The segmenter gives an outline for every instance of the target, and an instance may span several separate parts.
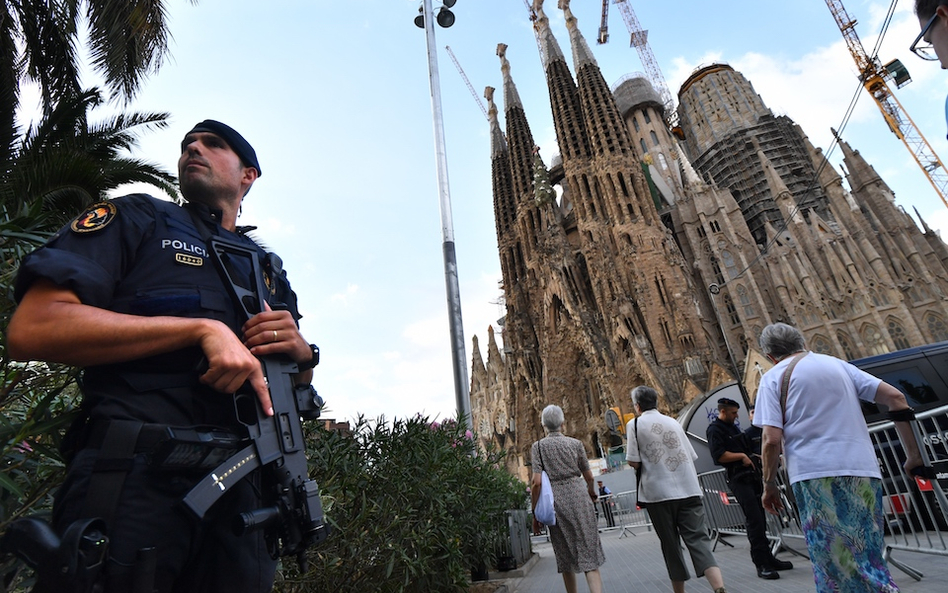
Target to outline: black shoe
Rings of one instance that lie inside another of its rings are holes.
[[[771,568],[777,571],[789,570],[793,568],[792,562],[788,561],[781,560],[774,558],[770,564]]]
[[[775,580],[780,578],[780,574],[773,569],[768,567],[761,566],[757,568],[757,574],[759,578],[767,580]]]

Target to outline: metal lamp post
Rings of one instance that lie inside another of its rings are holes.
[[[432,0],[423,0],[422,12],[415,20],[415,25],[425,28],[434,133],[435,153],[439,192],[439,199],[442,227],[444,265],[456,400],[458,412],[468,427],[472,427],[468,372],[464,340],[453,226],[444,135],[439,73],[433,20]],[[450,27],[454,22],[454,14],[449,10],[457,0],[444,0],[436,19],[441,27]]]
[[[728,336],[727,330],[718,311],[717,304],[715,297],[720,293],[721,287],[716,283],[711,283],[708,288],[711,298],[711,304],[720,328],[724,339],[728,357],[734,371],[738,387],[744,401],[745,406],[750,405],[750,400],[737,361],[734,356]]]

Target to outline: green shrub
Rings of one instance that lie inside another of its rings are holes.
[[[326,515],[333,531],[328,540],[308,552],[311,568],[302,576],[293,562],[285,561],[276,590],[287,592],[310,591],[385,592],[422,591],[464,591],[472,568],[484,563],[493,565],[497,539],[506,536],[497,529],[497,517],[507,510],[525,506],[525,486],[503,468],[501,452],[477,452],[474,435],[453,419],[439,425],[419,416],[406,420],[368,422],[360,417],[350,435],[318,430],[313,435],[309,459],[323,495]]]

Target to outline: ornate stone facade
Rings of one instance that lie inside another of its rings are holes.
[[[728,361],[760,360],[751,352],[764,325],[778,320],[803,329],[811,349],[851,359],[948,338],[948,247],[926,226],[920,231],[870,165],[841,140],[850,192],[789,118],[774,116],[742,75],[722,63],[698,71],[681,87],[679,114],[686,140],[683,151],[663,123],[662,103],[646,81],[632,77],[610,92],[567,4],[563,1],[576,75],[575,81],[541,7],[537,27],[560,154],[548,170],[537,152],[502,44],[500,48],[506,134],[501,129],[492,89],[488,93],[494,204],[506,307],[502,353],[490,328],[486,364],[474,339],[471,395],[474,424],[483,440],[509,450],[509,467],[526,478],[529,445],[544,434],[538,417],[545,404],[558,403],[566,415],[565,432],[584,441],[590,457],[600,457],[610,442],[604,414],[608,407],[630,412],[629,390],[639,384],[655,386],[663,396],[662,408],[674,412],[698,394],[746,373]]]

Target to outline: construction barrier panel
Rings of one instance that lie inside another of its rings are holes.
[[[720,469],[698,475],[704,496],[702,500],[716,550],[717,543],[731,545],[725,540],[721,539],[722,535],[746,535],[745,517],[738,501],[727,485],[725,477],[725,469]],[[778,475],[778,484],[782,494],[784,509],[779,515],[766,514],[767,520],[767,536],[771,543],[772,550],[775,554],[782,549],[797,552],[798,545],[794,547],[786,545],[784,539],[790,537],[803,538],[798,515],[792,500],[792,495],[788,497],[789,489],[784,475]]]
[[[616,526],[621,529],[620,538],[629,534],[636,535],[635,528],[645,528],[650,532],[652,527],[650,519],[648,515],[647,510],[639,508],[636,503],[637,495],[637,490],[632,490],[611,495],[614,504],[613,511]]]
[[[883,476],[883,507],[886,523],[887,545],[886,560],[917,580],[921,578],[921,573],[892,556],[893,551],[907,551],[948,556],[948,504],[945,497],[945,490],[948,486],[948,405],[917,414],[917,418],[912,424],[917,438],[922,444],[923,459],[935,469],[936,478],[931,480],[906,476],[902,468],[904,453],[893,422],[887,422],[870,426],[870,432]]]

